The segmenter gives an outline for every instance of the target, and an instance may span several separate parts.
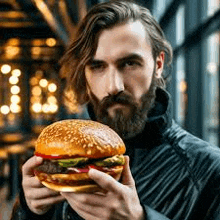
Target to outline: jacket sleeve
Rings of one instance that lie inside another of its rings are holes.
[[[144,209],[145,215],[145,220],[170,220],[170,219],[160,213],[146,205],[142,204],[141,204]]]
[[[26,201],[24,195],[23,190],[21,190],[18,197],[17,196],[16,201],[14,204],[11,217],[11,220],[31,220],[29,219],[36,220],[43,220],[41,219],[47,220],[51,220],[55,219],[54,217],[55,209],[54,207],[49,210],[46,214],[42,215],[38,215],[32,212],[31,211],[28,207],[26,203]]]

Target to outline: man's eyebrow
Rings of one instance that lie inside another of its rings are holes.
[[[140,62],[144,62],[144,60],[142,56],[136,53],[132,53],[130,54],[129,54],[118,59],[117,58],[117,62],[119,62],[119,63],[124,61],[131,60],[139,60]]]
[[[140,62],[144,62],[144,60],[142,56],[136,53],[132,53],[121,57],[117,59],[116,58],[116,63],[120,63],[124,61],[131,60],[139,60]],[[103,60],[101,60],[93,58],[86,64],[92,66],[103,64],[105,64],[105,61]]]
[[[106,63],[102,60],[100,60],[92,58],[87,64],[87,65],[92,66],[103,64]]]

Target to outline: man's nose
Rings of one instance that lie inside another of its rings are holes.
[[[108,95],[114,95],[122,91],[124,91],[124,82],[123,77],[119,70],[118,70],[115,68],[110,68],[106,77],[107,78],[106,82],[106,86]]]

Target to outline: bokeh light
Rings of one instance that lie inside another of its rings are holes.
[[[52,104],[56,104],[57,102],[57,100],[55,96],[50,96],[47,98],[47,102]]]
[[[55,92],[57,89],[57,87],[55,83],[50,83],[48,86],[49,93],[50,92]]]
[[[21,70],[19,69],[15,69],[13,70],[12,71],[12,75],[18,77],[21,75]]]
[[[43,103],[42,110],[44,113],[48,113],[50,110],[50,105],[46,103],[44,105]]]
[[[30,83],[32,86],[37,85],[39,80],[35,77],[33,77],[30,79]]]
[[[20,92],[20,87],[16,85],[13,85],[10,90],[11,90],[11,93],[15,95],[19,94]]]
[[[3,64],[5,65],[2,65],[1,70],[2,73],[4,74],[8,74],[11,70],[11,66],[7,64]]]
[[[54,113],[58,111],[58,105],[54,104],[50,104],[50,109],[51,113]]]
[[[47,87],[48,83],[49,82],[45,79],[41,79],[39,82],[39,85],[44,88]]]
[[[42,110],[42,105],[39,103],[34,103],[32,106],[32,110],[36,113],[40,113]]]
[[[17,104],[21,101],[21,98],[17,95],[12,95],[10,99],[12,103]]]
[[[35,96],[40,96],[42,92],[42,89],[38,86],[34,86],[32,89],[32,94]]]
[[[46,38],[46,42],[47,46],[52,47],[54,47],[56,44],[56,39],[52,38],[48,38],[47,40]]]
[[[15,76],[11,76],[9,79],[9,83],[15,85],[13,84],[17,84],[19,82],[19,78]]]
[[[6,105],[1,106],[1,109],[0,110],[2,114],[6,115],[10,112],[10,108]]]
[[[21,112],[21,108],[20,105],[16,104],[17,103],[13,103],[10,105],[10,109],[12,113],[17,113]]]

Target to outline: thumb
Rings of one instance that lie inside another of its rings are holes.
[[[122,182],[121,182],[123,185],[132,186],[132,187],[135,186],[135,182],[132,176],[129,164],[130,159],[129,156],[125,156],[125,163],[124,168],[122,174]]]
[[[43,158],[35,156],[32,157],[24,164],[22,168],[23,172],[23,175],[26,176],[31,176],[35,175],[33,173],[33,169],[40,165],[43,161]]]

